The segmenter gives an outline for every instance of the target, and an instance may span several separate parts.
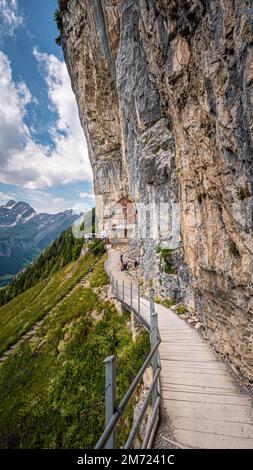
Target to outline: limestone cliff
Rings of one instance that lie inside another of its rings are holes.
[[[253,0],[103,0],[62,0],[60,4],[63,50],[77,100],[82,124],[86,135],[93,172],[95,193],[99,196],[99,211],[103,212],[105,203],[127,193],[137,204],[140,200],[149,204],[157,201],[168,202],[167,218],[172,224],[175,207],[179,207],[181,241],[173,242],[171,233],[160,235],[159,244],[165,239],[173,250],[172,259],[178,275],[162,273],[155,287],[158,292],[184,299],[190,309],[195,310],[206,325],[210,341],[236,365],[246,378],[253,380],[253,363],[252,338],[253,334],[252,179],[252,152]],[[144,278],[156,279],[159,269],[159,256],[152,241],[144,240],[140,245]],[[160,219],[154,208],[154,218]]]

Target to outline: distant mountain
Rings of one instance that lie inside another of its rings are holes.
[[[57,214],[38,213],[27,203],[22,201],[18,202],[11,200],[4,205],[0,207],[0,285],[6,284],[9,280],[27,264],[32,261],[40,254],[42,250],[60,235],[62,231],[69,227],[79,216],[75,214],[71,209]]]

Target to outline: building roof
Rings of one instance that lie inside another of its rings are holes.
[[[118,201],[114,203],[112,207],[113,207],[117,204],[121,203],[123,200],[129,202],[129,203],[133,203],[133,201],[127,196],[122,196]]]

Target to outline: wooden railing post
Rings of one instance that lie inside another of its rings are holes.
[[[107,426],[111,419],[114,413],[116,405],[116,359],[114,355],[108,357],[104,360],[105,368],[105,426]],[[116,449],[116,428],[115,428],[108,439],[105,445],[105,449]]]
[[[150,331],[151,349],[154,349],[153,348],[157,342],[158,338],[158,319],[157,314],[155,311],[153,296],[153,289],[150,289]],[[152,359],[153,378],[154,378],[157,371],[159,365],[158,360],[159,360],[158,351],[156,351]],[[153,392],[152,398],[153,404],[153,409],[154,407],[159,394],[158,391],[158,384],[157,384]]]

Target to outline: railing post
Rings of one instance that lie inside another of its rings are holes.
[[[105,368],[105,426],[107,426],[111,419],[114,413],[116,404],[116,359],[114,355],[108,357],[104,360]],[[108,439],[105,445],[105,449],[115,449],[116,445],[116,428],[115,428]]]
[[[151,345],[151,349],[154,347],[157,342],[158,338],[158,319],[157,314],[155,311],[153,296],[153,289],[150,289],[150,333]],[[154,355],[152,359],[153,379],[158,369],[158,350],[157,350]],[[158,384],[157,384],[153,392],[152,398],[153,402],[153,409],[154,407],[159,394],[158,391]]]
[[[138,283],[138,306],[137,311],[138,309],[138,316],[140,320],[140,287]]]
[[[122,299],[124,303],[124,281],[123,279],[122,290]]]
[[[132,287],[132,283],[131,281],[130,290],[130,297],[131,301],[130,299],[131,311],[132,309],[132,305],[133,297],[132,293],[133,295]]]
[[[118,299],[118,280],[116,280],[116,296]]]

